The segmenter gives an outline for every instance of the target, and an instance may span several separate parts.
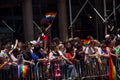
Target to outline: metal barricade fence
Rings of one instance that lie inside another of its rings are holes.
[[[108,80],[107,78],[108,74],[107,76],[108,73],[109,65],[107,60],[109,60],[105,58],[101,59],[103,60],[103,63],[102,64],[98,62],[99,61],[95,58],[91,58],[90,60],[86,62],[81,62],[80,60],[80,67],[81,65],[80,70],[81,68],[80,75],[80,79],[78,80],[89,80],[87,79],[94,80]]]
[[[61,66],[58,61],[57,63],[53,61],[39,61],[39,63],[38,61],[36,65],[37,73],[36,71],[37,76],[37,80],[45,80],[50,79],[54,80],[52,79],[56,80],[60,79],[59,80],[61,79],[61,69],[63,72],[64,71],[62,67],[62,70],[61,67]],[[59,68],[58,72],[57,70],[56,72],[57,68]],[[56,73],[59,73],[57,76]]]
[[[35,67],[36,69],[36,80],[46,80],[48,78],[47,71],[47,67],[48,61],[41,61],[37,62],[37,63]]]
[[[69,74],[72,79],[70,80],[89,80],[87,79],[92,80],[108,80],[108,76],[109,68],[108,58],[101,58],[103,63],[101,65],[96,58],[92,58],[87,62],[85,62],[82,60],[77,61],[75,64],[71,65],[67,63],[61,64],[61,61],[40,61],[35,64],[37,65],[28,65],[29,68],[27,77],[25,78],[21,78],[23,77],[18,78],[18,66],[7,66],[3,69],[0,72],[0,80],[49,80],[47,79],[54,80],[68,80],[69,76],[68,76]],[[119,65],[120,67],[120,61],[118,60],[113,60],[115,64],[116,68],[117,74],[120,74],[120,70]]]
[[[103,59],[104,63],[102,64],[98,63],[98,61],[94,58],[93,57],[90,61],[85,63],[83,60],[81,60],[75,63],[72,67],[73,71],[70,72],[72,73],[71,76],[72,80],[74,79],[77,80],[88,80],[88,78],[94,80],[100,80],[101,77],[101,79],[104,78],[104,80],[106,79],[108,75],[107,74],[109,66],[107,62],[107,59]],[[67,70],[68,72],[68,68],[70,64],[62,64],[61,66],[61,62],[51,61],[52,62],[46,61],[47,62],[43,61],[39,61],[41,62],[38,62],[36,66],[37,70],[37,80],[44,80],[48,79],[57,80],[68,80],[68,76],[66,75],[68,75]],[[49,72],[47,72],[47,70],[48,64],[50,68],[49,67]]]
[[[26,77],[25,78],[21,77],[18,76],[18,65],[14,66],[12,65],[8,65],[1,70],[0,73],[0,80],[35,80],[36,76],[35,78],[35,71],[34,73],[35,69],[34,71],[34,65],[29,65],[31,64],[27,65],[28,67],[28,72]]]

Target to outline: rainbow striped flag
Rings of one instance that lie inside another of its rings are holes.
[[[56,14],[55,12],[50,12],[45,14],[46,18],[55,18]]]
[[[21,64],[22,65],[18,65],[18,78],[22,77],[25,78],[27,77],[28,73],[28,66]]]
[[[109,76],[109,80],[117,80],[117,74],[113,61],[111,56],[110,55],[109,62],[110,69]]]
[[[97,58],[99,63],[102,64],[102,61],[100,57]]]
[[[40,38],[41,39],[39,35],[37,41],[38,42],[40,42]]]
[[[84,40],[83,43],[84,46],[88,46],[90,44],[91,40]]]
[[[49,21],[53,21],[56,16],[56,12],[49,12],[45,14],[46,19]]]
[[[28,66],[27,65],[23,65],[23,58],[21,56],[18,61],[18,78],[22,77],[25,78],[27,77],[28,73]]]

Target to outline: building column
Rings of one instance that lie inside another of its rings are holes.
[[[25,41],[29,41],[34,39],[34,33],[33,24],[33,20],[32,7],[32,0],[23,0],[23,17],[24,31],[24,39]]]
[[[68,40],[68,25],[67,16],[66,5],[66,1],[68,0],[58,0],[58,11],[60,12],[58,12],[59,26],[59,32],[60,38],[63,42],[64,41]]]

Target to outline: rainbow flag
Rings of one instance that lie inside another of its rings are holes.
[[[28,73],[28,66],[21,64],[22,65],[18,65],[18,78],[22,77],[25,78],[27,77]]]
[[[90,44],[91,40],[84,40],[83,43],[84,46],[88,46]]]
[[[40,42],[40,36],[38,36],[37,42]]]
[[[100,57],[97,58],[99,63],[102,64],[102,61]]]
[[[56,16],[56,13],[54,12],[49,12],[45,14],[46,19],[49,21],[53,21]]]
[[[45,14],[46,18],[55,18],[56,14],[55,12],[50,12]]]
[[[110,69],[109,76],[109,80],[117,80],[117,74],[113,61],[111,56],[110,55],[109,62]]]
[[[27,77],[28,73],[28,66],[24,65],[23,64],[23,59],[21,55],[18,61],[18,78],[22,77],[25,78]]]

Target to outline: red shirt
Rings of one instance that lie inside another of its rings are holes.
[[[75,63],[74,59],[72,59],[73,55],[72,53],[66,53],[66,56],[74,65]]]

